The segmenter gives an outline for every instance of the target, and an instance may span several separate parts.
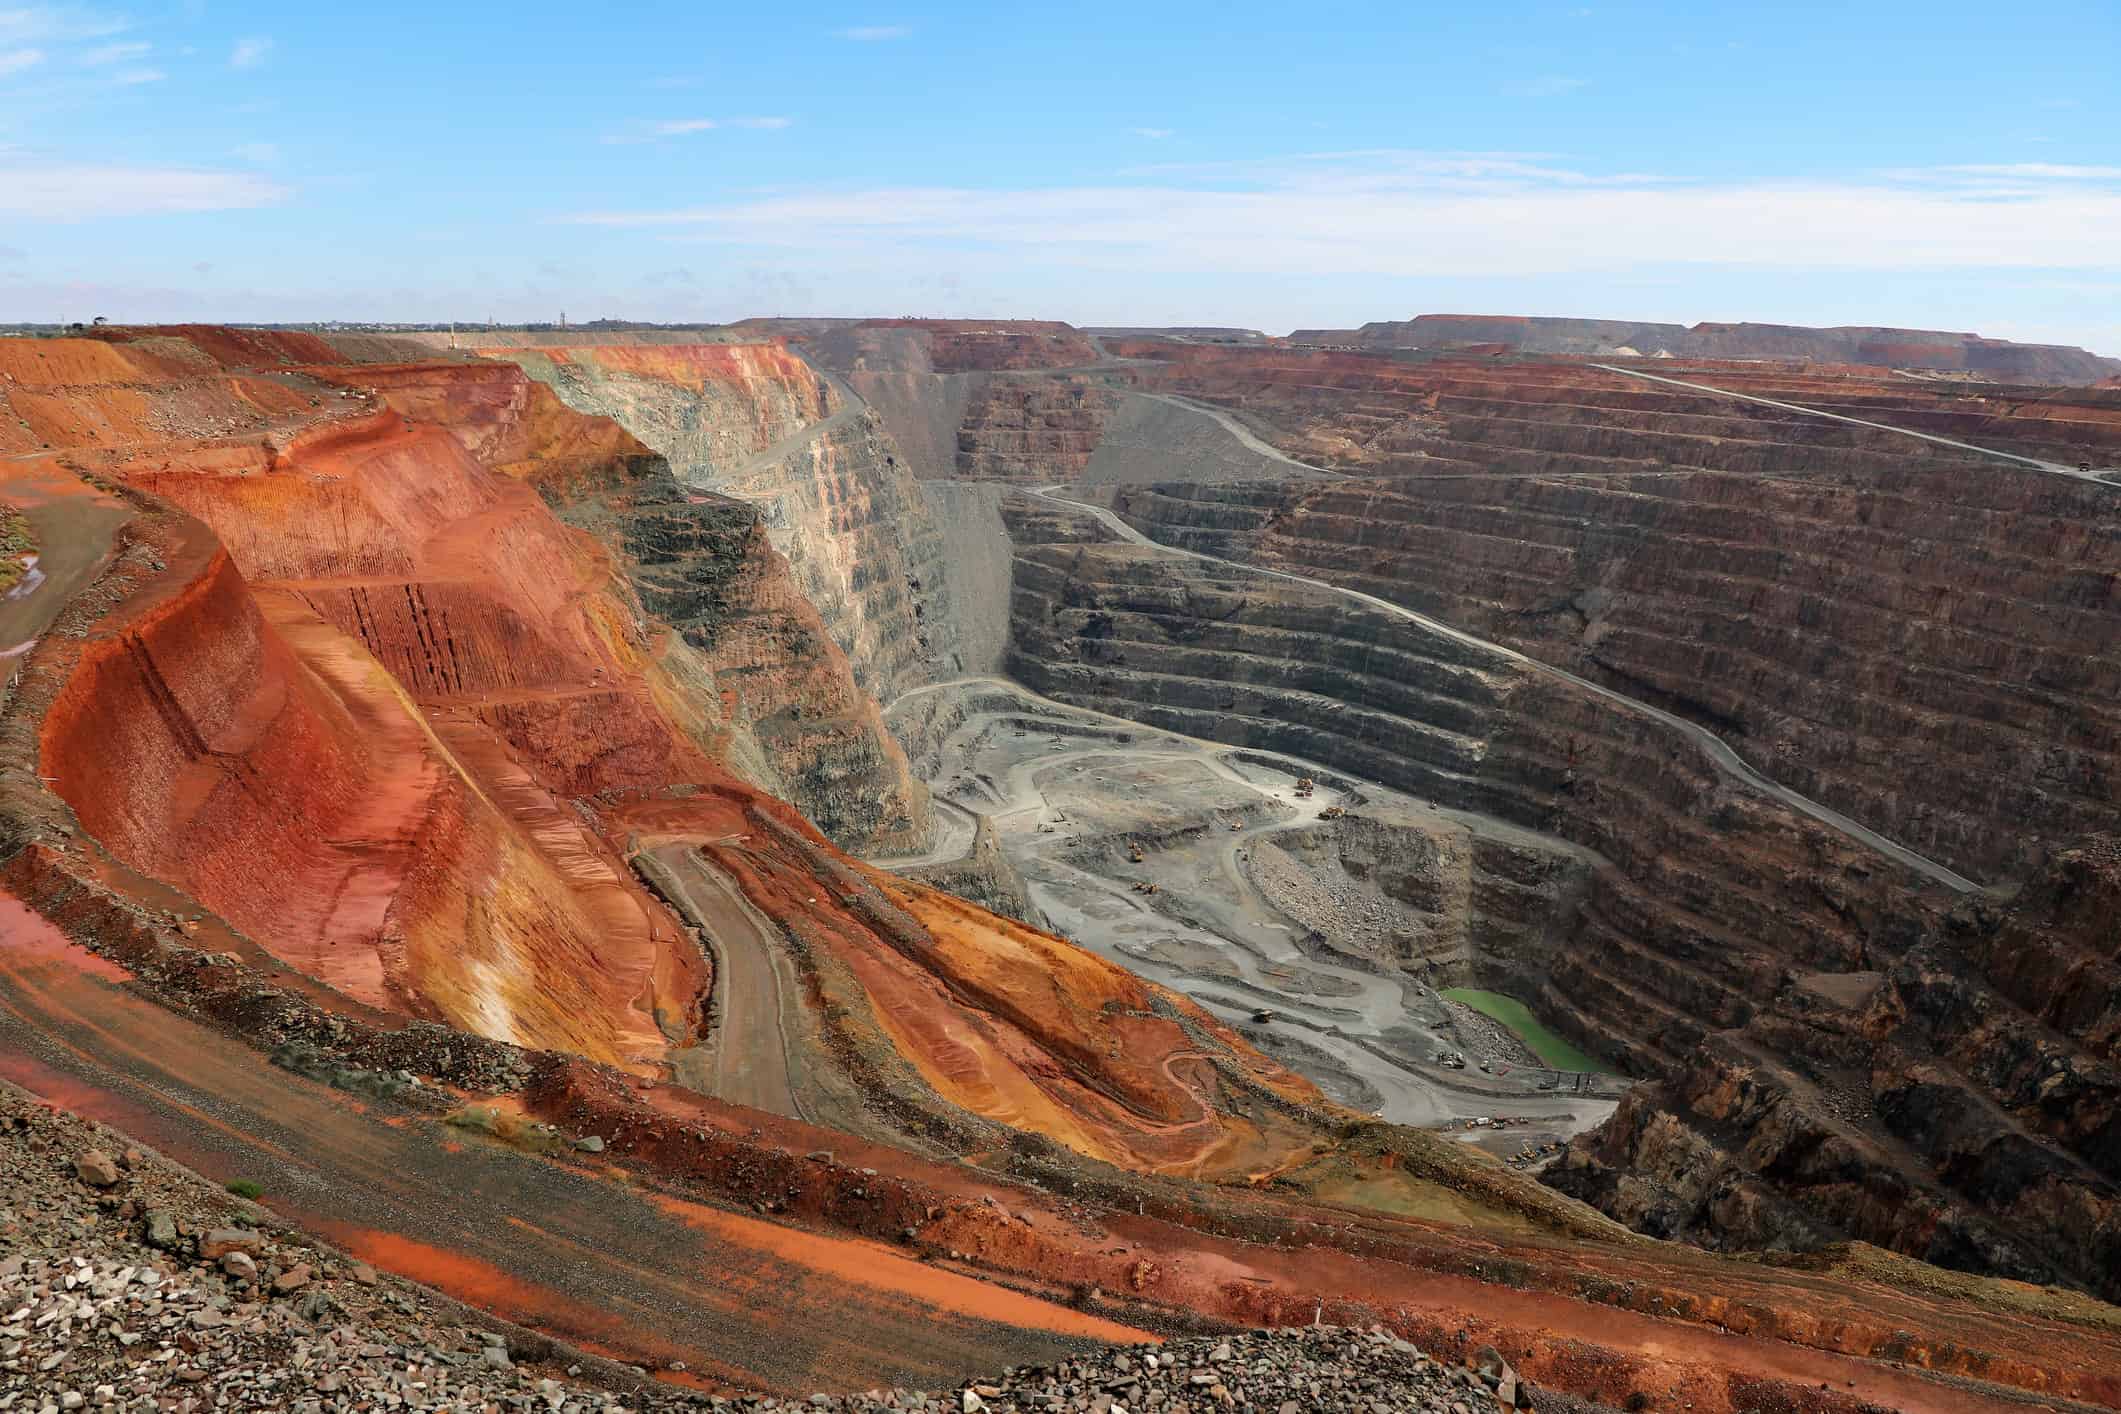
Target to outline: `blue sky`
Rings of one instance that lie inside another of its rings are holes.
[[[1036,315],[1089,323],[1233,323],[1274,330],[1448,311],[1934,326],[2121,351],[2121,11],[2117,0],[1896,4],[1175,4],[782,6],[182,3],[71,7],[0,2],[0,319],[596,318],[719,319],[758,313]]]

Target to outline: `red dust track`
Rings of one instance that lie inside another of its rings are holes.
[[[648,1199],[596,1173],[495,1144],[469,1144],[432,1121],[388,1122],[335,1091],[268,1066],[254,1051],[150,1003],[91,970],[84,957],[58,958],[9,927],[0,942],[0,1075],[121,1128],[218,1180],[249,1176],[264,1185],[268,1205],[384,1266],[533,1328],[648,1366],[682,1359],[734,1383],[794,1393],[861,1384],[940,1385],[1005,1364],[1054,1358],[1084,1340],[1146,1339],[1128,1328],[916,1262],[875,1243],[834,1240],[671,1198]]]

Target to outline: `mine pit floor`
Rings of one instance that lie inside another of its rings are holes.
[[[1279,832],[1317,825],[1328,809],[1386,809],[1504,832],[1514,827],[1440,808],[1299,760],[1199,740],[1059,703],[1002,680],[981,677],[930,689],[964,696],[968,710],[943,741],[928,782],[943,810],[943,839],[921,860],[876,861],[902,866],[963,853],[976,815],[992,819],[1001,849],[1057,932],[1138,974],[1187,996],[1344,1104],[1404,1124],[1457,1131],[1499,1153],[1566,1137],[1600,1122],[1614,1108],[1617,1084],[1591,1096],[1542,1068],[1513,1067],[1498,1075],[1434,1064],[1436,1052],[1469,1049],[1438,993],[1408,977],[1369,971],[1300,945],[1308,931],[1268,901],[1250,874],[1251,852]],[[1474,1117],[1507,1120],[1505,1128],[1465,1128]],[[998,689],[1013,698],[1014,710],[994,709]],[[1297,787],[1304,775],[1318,782],[1307,795]]]

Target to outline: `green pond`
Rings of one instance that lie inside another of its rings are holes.
[[[1556,1070],[1612,1074],[1611,1069],[1590,1057],[1540,1023],[1521,1002],[1500,993],[1466,988],[1450,988],[1439,993],[1446,999],[1469,1006],[1503,1025],[1529,1046],[1545,1065]]]

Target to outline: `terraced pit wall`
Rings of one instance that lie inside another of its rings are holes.
[[[1948,932],[1952,897],[1815,821],[1736,786],[1661,726],[1578,690],[1327,594],[1121,545],[1071,543],[1048,506],[1021,517],[1010,671],[1046,696],[1211,739],[1287,752],[1564,841],[1594,857],[1566,930],[1474,928],[1467,972],[1524,998],[1571,1040],[1641,1076],[1672,1078],[1581,1146],[1587,1170],[1608,1140],[1603,1183],[1571,1181],[1571,1189],[1644,1228],[1732,1246],[1801,1246],[1852,1236],[1966,1268],[2110,1289],[2121,1220],[2114,1183],[2117,1100],[2111,1002],[2079,1004],[2096,1019],[2059,1038],[2010,999],[2028,990],[2000,972],[1949,982],[1953,1013],[1985,1021],[1936,1025],[1947,974],[1928,960]],[[1506,901],[1530,897],[1520,858],[1475,859],[1477,918],[1511,917]],[[1881,973],[1881,1010],[1828,1003],[1809,980]],[[1225,502],[1178,498],[1165,489],[1162,502],[1193,514]],[[1218,526],[1159,532],[1213,545]],[[1958,1122],[1935,1125],[1936,1097],[1949,1095]],[[1722,1172],[1721,1184],[1691,1185],[1693,1172]],[[1619,1139],[1631,1123],[1656,1144]]]
[[[1243,488],[1189,484],[1125,488],[1117,508],[1156,539],[1315,574],[1434,615],[1717,729],[1768,775],[1988,884],[2022,879],[2049,848],[2108,825],[2121,784],[2121,492],[1897,437],[1569,367],[1396,366],[1379,359],[1213,361],[1205,351],[1167,380],[1245,409],[1299,454],[1326,455],[1363,479]],[[2053,404],[2015,423],[2026,439],[2104,438],[2121,450],[2121,428],[2090,403],[2065,418]]]

